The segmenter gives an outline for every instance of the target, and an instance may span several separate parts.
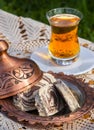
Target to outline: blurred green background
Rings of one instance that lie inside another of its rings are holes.
[[[0,9],[2,9],[8,12],[15,14],[19,16],[28,17],[30,17],[34,19],[48,24],[48,22],[46,18],[46,12],[51,9],[53,8],[62,7],[70,7],[75,8],[79,10],[83,13],[83,19],[80,23],[78,35],[83,38],[87,39],[93,42],[94,42],[94,1],[92,0],[0,0]]]

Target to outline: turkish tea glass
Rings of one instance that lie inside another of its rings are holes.
[[[51,36],[50,41],[48,46],[48,50],[51,57],[57,64],[62,65],[68,65],[72,63],[78,59],[80,52],[80,45],[78,39],[78,27],[80,20],[81,22],[82,17],[82,13],[79,11],[75,9],[71,8],[56,8],[51,10],[46,13],[47,18],[51,26]]]

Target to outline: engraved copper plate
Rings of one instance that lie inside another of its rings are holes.
[[[65,122],[69,123],[70,122],[74,120],[79,118],[85,114],[90,110],[91,110],[93,106],[93,102],[94,96],[93,98],[94,92],[93,92],[94,90],[88,86],[89,85],[85,83],[81,80],[83,79],[78,79],[71,75],[71,76],[64,75],[63,73],[58,73],[58,74],[50,72],[55,76],[55,77],[60,79],[65,80],[70,82],[79,88],[79,89],[82,93],[84,102],[81,108],[79,109],[75,112],[68,113],[63,115],[62,113],[52,116],[47,117],[43,117],[39,116],[37,112],[27,113],[29,112],[24,112],[20,110],[19,110],[14,106],[12,101],[12,97],[6,99],[0,100],[1,110],[2,112],[7,113],[8,116],[13,119],[17,119],[15,120],[18,121],[18,122],[27,124],[31,126],[36,126],[40,125],[44,127],[46,126],[53,125],[59,126],[63,124]]]

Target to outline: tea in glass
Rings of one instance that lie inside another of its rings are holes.
[[[51,37],[50,42],[48,46],[49,53],[52,59],[54,59],[56,62],[57,63],[61,65],[67,65],[71,64],[74,60],[74,59],[78,57],[80,52],[80,45],[78,41],[78,25],[81,19],[81,13],[77,10],[69,8],[56,8],[58,9],[53,9],[47,12],[47,17],[51,26]]]

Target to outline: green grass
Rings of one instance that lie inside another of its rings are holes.
[[[79,30],[78,35],[79,33],[79,36],[94,42],[94,4],[93,0],[0,0],[0,8],[11,13],[15,14],[19,16],[29,17],[45,23],[48,24],[48,22],[46,18],[46,12],[51,9],[53,8],[62,7],[70,7],[75,8],[79,10],[83,13],[83,19],[80,23]]]

